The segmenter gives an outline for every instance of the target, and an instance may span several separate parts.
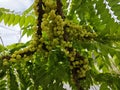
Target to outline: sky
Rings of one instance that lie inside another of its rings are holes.
[[[21,33],[19,25],[13,26],[9,26],[9,27],[5,25],[4,24],[3,20],[0,24],[0,44],[2,44],[6,46],[11,44],[16,43],[19,41],[20,37],[21,34],[19,33]],[[21,13],[25,10],[30,7],[30,6],[33,2],[35,0],[0,0],[0,8],[4,8],[9,9],[12,11],[18,12]],[[28,38],[25,36],[24,36],[21,41],[24,42],[28,41],[30,39]]]
[[[13,10],[17,12],[22,12],[30,6],[33,2],[33,0],[0,0],[0,7],[3,7],[8,9]]]

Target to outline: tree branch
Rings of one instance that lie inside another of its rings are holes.
[[[37,10],[38,14],[38,20],[36,21],[38,21],[37,25],[38,27],[37,34],[41,36],[42,36],[42,32],[40,31],[42,31],[41,27],[42,19],[44,12],[44,10],[42,8],[42,4],[43,4],[42,0],[40,0],[37,6],[38,8],[38,12]]]
[[[63,12],[62,8],[63,4],[62,4],[61,0],[57,0],[57,12],[56,10],[57,14],[58,14],[63,18],[65,18],[63,14]]]

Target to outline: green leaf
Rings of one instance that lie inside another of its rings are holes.
[[[21,15],[17,15],[16,14],[15,19],[13,23],[13,25],[17,25],[15,24],[19,23],[21,17],[19,16]]]
[[[0,52],[4,51],[6,48],[2,45],[0,43]]]
[[[20,27],[22,27],[24,25],[25,21],[25,16],[22,16],[19,22]]]
[[[11,14],[6,14],[4,18],[4,20],[5,26],[7,24],[10,18]]]
[[[0,7],[0,11],[3,12],[11,12],[9,9],[1,8]]]
[[[27,43],[22,44],[24,43],[15,43],[7,46],[5,47],[9,50],[9,54],[10,52],[11,54],[15,51],[19,50],[25,47],[29,44],[29,42]]]
[[[8,26],[13,24],[15,18],[15,14],[11,14],[10,17],[9,21],[7,22]]]
[[[3,12],[0,17],[0,22],[4,19],[5,15]]]
[[[110,90],[107,85],[108,84],[104,83],[102,85],[101,83],[100,90]]]
[[[10,75],[10,84],[9,82],[10,86],[10,89],[12,90],[16,89],[14,90],[18,90],[18,83],[16,79],[17,79],[11,70]]]
[[[33,16],[27,16],[25,20],[24,27],[28,26],[29,24],[33,22]]]
[[[119,2],[119,0],[108,0],[110,7],[111,7],[118,4]]]
[[[2,12],[0,10],[0,18],[2,16]]]

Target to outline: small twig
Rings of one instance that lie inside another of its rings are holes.
[[[5,47],[4,43],[1,36],[0,35],[0,39],[3,46]],[[5,55],[5,51],[3,51],[3,57]]]
[[[22,35],[22,31],[20,30],[19,34],[20,32],[20,37],[18,41],[18,43],[20,43],[23,36]]]
[[[3,46],[5,46],[3,41],[0,35],[0,39]]]

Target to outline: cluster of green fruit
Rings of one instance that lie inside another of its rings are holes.
[[[9,63],[21,61],[24,57],[24,60],[28,61],[29,59],[30,61],[31,54],[30,56],[31,53],[36,51],[37,47],[35,47],[37,43],[36,42],[38,41],[33,40],[35,41],[31,40],[31,42],[29,46],[24,48],[19,49],[21,50],[15,51],[13,52],[15,53],[9,54],[3,58],[3,65],[8,65]]]
[[[82,56],[81,56],[79,52],[76,51],[76,49],[73,49],[69,55],[70,65],[70,67],[72,75],[72,79],[73,79],[77,78],[78,80],[85,77],[86,75],[86,71],[90,70],[89,69],[89,61]]]
[[[41,27],[42,36],[39,40],[39,42],[40,42],[38,46],[40,46],[41,49],[40,51],[42,51],[43,48],[41,48],[44,45],[47,50],[45,51],[48,52],[49,52],[55,49],[56,48],[60,48],[61,51],[65,53],[65,54],[69,59],[71,72],[73,79],[75,74],[77,79],[85,77],[85,74],[88,69],[89,69],[88,60],[82,57],[79,53],[73,46],[73,40],[82,40],[86,38],[93,39],[91,38],[96,37],[96,35],[95,33],[87,32],[87,30],[82,28],[82,26],[78,25],[77,25],[73,23],[68,20],[64,20],[56,11],[57,11],[56,8],[57,7],[54,1],[50,0],[44,0],[43,3],[43,10],[45,11],[42,18]],[[38,16],[40,12],[37,12]],[[37,8],[39,8],[38,6]]]

